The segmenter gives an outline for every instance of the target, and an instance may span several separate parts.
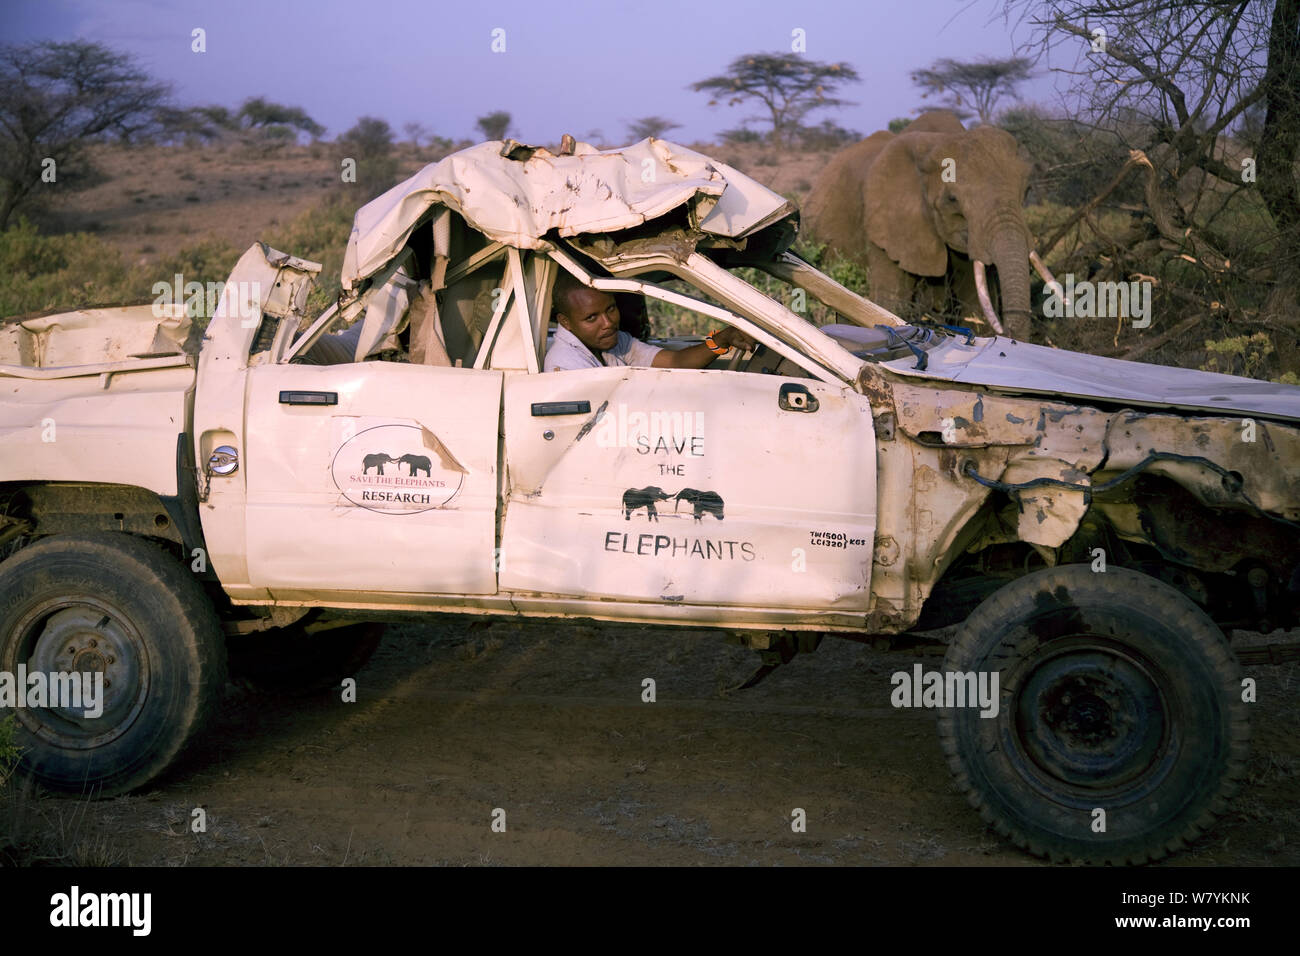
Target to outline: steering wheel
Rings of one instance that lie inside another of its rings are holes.
[[[727,361],[724,367],[726,371],[735,371],[742,370],[742,365],[745,361],[745,357],[751,353],[736,347],[732,347],[732,354]],[[763,348],[759,344],[756,348]]]
[[[755,368],[757,363],[770,351],[767,346],[760,342],[755,344],[754,350],[749,355],[748,361],[744,363],[742,371],[748,371]],[[740,367],[740,363],[738,361],[735,366]]]

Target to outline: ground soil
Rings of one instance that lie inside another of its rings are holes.
[[[889,674],[926,659],[831,638],[751,690],[727,692],[756,666],[755,655],[707,632],[579,623],[495,623],[447,618],[389,627],[377,655],[358,674],[355,704],[334,693],[306,700],[267,696],[232,683],[211,732],[159,784],[132,796],[95,802],[5,788],[0,816],[0,856],[18,864],[233,865],[1041,865],[986,828],[953,787],[936,739],[934,711],[891,708]],[[1300,686],[1300,663],[1248,669],[1259,682],[1248,778],[1227,816],[1201,841],[1159,865],[1297,865],[1300,856],[1300,719],[1294,705]],[[791,832],[795,807],[807,813],[807,833]],[[206,813],[206,833],[190,831],[195,807]],[[655,680],[656,703],[642,702],[644,679]],[[505,833],[490,828],[497,808],[505,813]]]

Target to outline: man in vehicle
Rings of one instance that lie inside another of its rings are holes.
[[[756,343],[748,335],[733,327],[712,333],[704,343],[677,350],[658,348],[619,330],[620,314],[614,295],[584,285],[564,270],[559,270],[551,300],[559,325],[545,359],[544,370],[548,371],[615,366],[649,366],[661,368],[704,368],[733,347],[752,350]]]

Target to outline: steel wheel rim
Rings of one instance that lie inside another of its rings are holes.
[[[142,635],[119,608],[96,596],[80,594],[42,601],[13,624],[17,639],[9,642],[3,668],[16,676],[18,664],[24,664],[28,673],[103,673],[102,715],[86,718],[83,708],[19,707],[16,719],[38,739],[64,749],[87,750],[103,746],[121,736],[131,727],[143,709],[149,690],[149,656]],[[89,689],[83,687],[84,702]]]
[[[1092,635],[1074,635],[1055,640],[1026,663],[1018,680],[1019,692],[1009,715],[1015,757],[1027,777],[1045,794],[1067,794],[1089,802],[1110,796],[1137,800],[1153,791],[1167,776],[1177,754],[1172,691],[1160,670],[1138,653]]]

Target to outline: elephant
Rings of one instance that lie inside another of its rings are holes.
[[[378,475],[384,475],[384,465],[395,461],[390,456],[384,453],[367,455],[363,459],[363,474],[368,473],[369,469],[376,466]]]
[[[700,491],[688,488],[680,491],[675,497],[674,512],[676,512],[681,501],[685,500],[693,504],[693,515],[696,522],[701,521],[704,514],[711,514],[719,520],[723,520],[723,499],[714,491]]]
[[[944,310],[950,289],[967,315],[983,315],[996,332],[1004,331],[993,301],[1000,290],[1001,314],[1009,334],[1022,339],[1031,331],[1030,266],[1047,281],[1055,281],[1032,248],[1022,209],[1030,168],[1019,156],[1017,141],[1006,131],[986,125],[966,130],[954,113],[938,109],[921,115],[898,134],[883,130],[836,153],[815,180],[806,202],[804,219],[812,235],[867,270],[872,300],[904,314],[915,306]],[[997,287],[990,292],[985,267],[996,268]]]
[[[419,471],[423,471],[427,477],[431,477],[431,462],[430,458],[423,456],[418,456],[411,454],[407,454],[396,460],[399,463],[406,463],[408,466],[408,475],[415,476]]]
[[[642,507],[647,508],[647,516],[650,521],[658,521],[658,514],[654,504],[658,501],[663,501],[673,497],[658,487],[648,487],[640,489],[627,489],[622,496],[622,505],[626,520],[630,520],[631,512]]]

